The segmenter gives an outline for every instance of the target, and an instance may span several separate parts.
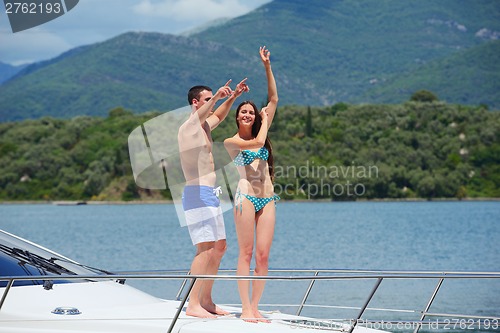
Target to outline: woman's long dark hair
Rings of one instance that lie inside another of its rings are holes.
[[[236,112],[236,122],[238,129],[239,127],[238,118],[239,112],[242,106],[248,104],[252,106],[255,112],[255,120],[252,126],[252,134],[255,138],[257,136],[260,130],[262,123],[262,119],[259,111],[257,107],[254,102],[250,101],[244,101],[238,105]],[[271,142],[268,136],[266,136],[265,144],[264,145],[269,152],[268,164],[270,177],[272,182],[274,182],[274,162]]]

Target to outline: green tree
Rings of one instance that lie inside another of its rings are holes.
[[[309,106],[308,105],[307,112],[305,126],[305,135],[308,137],[312,137],[313,131],[312,118],[311,111],[311,107]]]
[[[437,96],[433,93],[427,90],[420,90],[416,92],[411,96],[410,101],[421,102],[431,103],[439,100]]]

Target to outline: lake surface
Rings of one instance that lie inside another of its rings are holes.
[[[482,201],[475,202],[279,202],[277,208],[277,224],[270,262],[271,268],[403,270],[464,271],[500,271],[500,201]],[[195,251],[185,228],[180,227],[173,204],[59,206],[40,204],[28,205],[0,204],[0,228],[37,243],[82,263],[112,271],[177,269],[189,267]],[[431,310],[435,312],[469,313],[472,307],[475,314],[500,316],[500,280],[485,279],[478,281],[446,280]],[[437,282],[433,280],[384,280],[370,307],[423,309]],[[355,308],[361,306],[376,280],[349,281],[317,281],[307,303],[314,304],[332,304]],[[309,282],[274,281],[267,284],[262,303],[298,304]],[[129,283],[157,296],[168,298],[174,297],[181,281],[133,281]],[[220,268],[235,269],[238,251],[232,212],[225,213],[228,249]],[[235,281],[217,281],[213,290],[216,302],[235,303],[239,301]],[[315,310],[306,308],[302,314],[334,318],[352,318],[360,310],[352,309],[331,309]],[[404,319],[419,319],[415,313],[393,313],[391,318]],[[371,319],[379,313],[372,309],[367,314]]]

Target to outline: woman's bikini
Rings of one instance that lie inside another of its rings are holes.
[[[240,151],[233,161],[236,166],[245,166],[251,164],[255,159],[259,159],[267,161],[269,157],[269,152],[266,147],[261,147],[257,152],[246,150]],[[239,202],[239,208],[241,213],[242,207],[241,196],[245,197],[254,205],[255,212],[259,211],[266,206],[269,202],[274,200],[275,203],[281,198],[276,194],[270,197],[262,198],[257,197],[246,194],[242,194],[238,188],[235,199],[236,202]]]

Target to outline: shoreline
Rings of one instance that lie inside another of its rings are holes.
[[[56,200],[52,201],[42,200],[18,200],[16,201],[0,201],[0,205],[49,204],[59,206],[97,205],[133,205],[156,204],[174,204],[174,200],[143,200],[121,201],[112,201],[114,200],[107,201],[63,200]],[[361,202],[443,202],[475,202],[500,201],[500,198],[467,198],[463,199],[451,198],[435,198],[431,199],[419,198],[406,198],[402,199],[394,198],[387,198],[385,199],[369,199],[347,200],[315,199],[294,199],[290,200],[282,199],[279,201],[290,203],[296,202],[297,203],[323,203],[327,202],[334,203],[343,203],[348,202],[352,203]]]

